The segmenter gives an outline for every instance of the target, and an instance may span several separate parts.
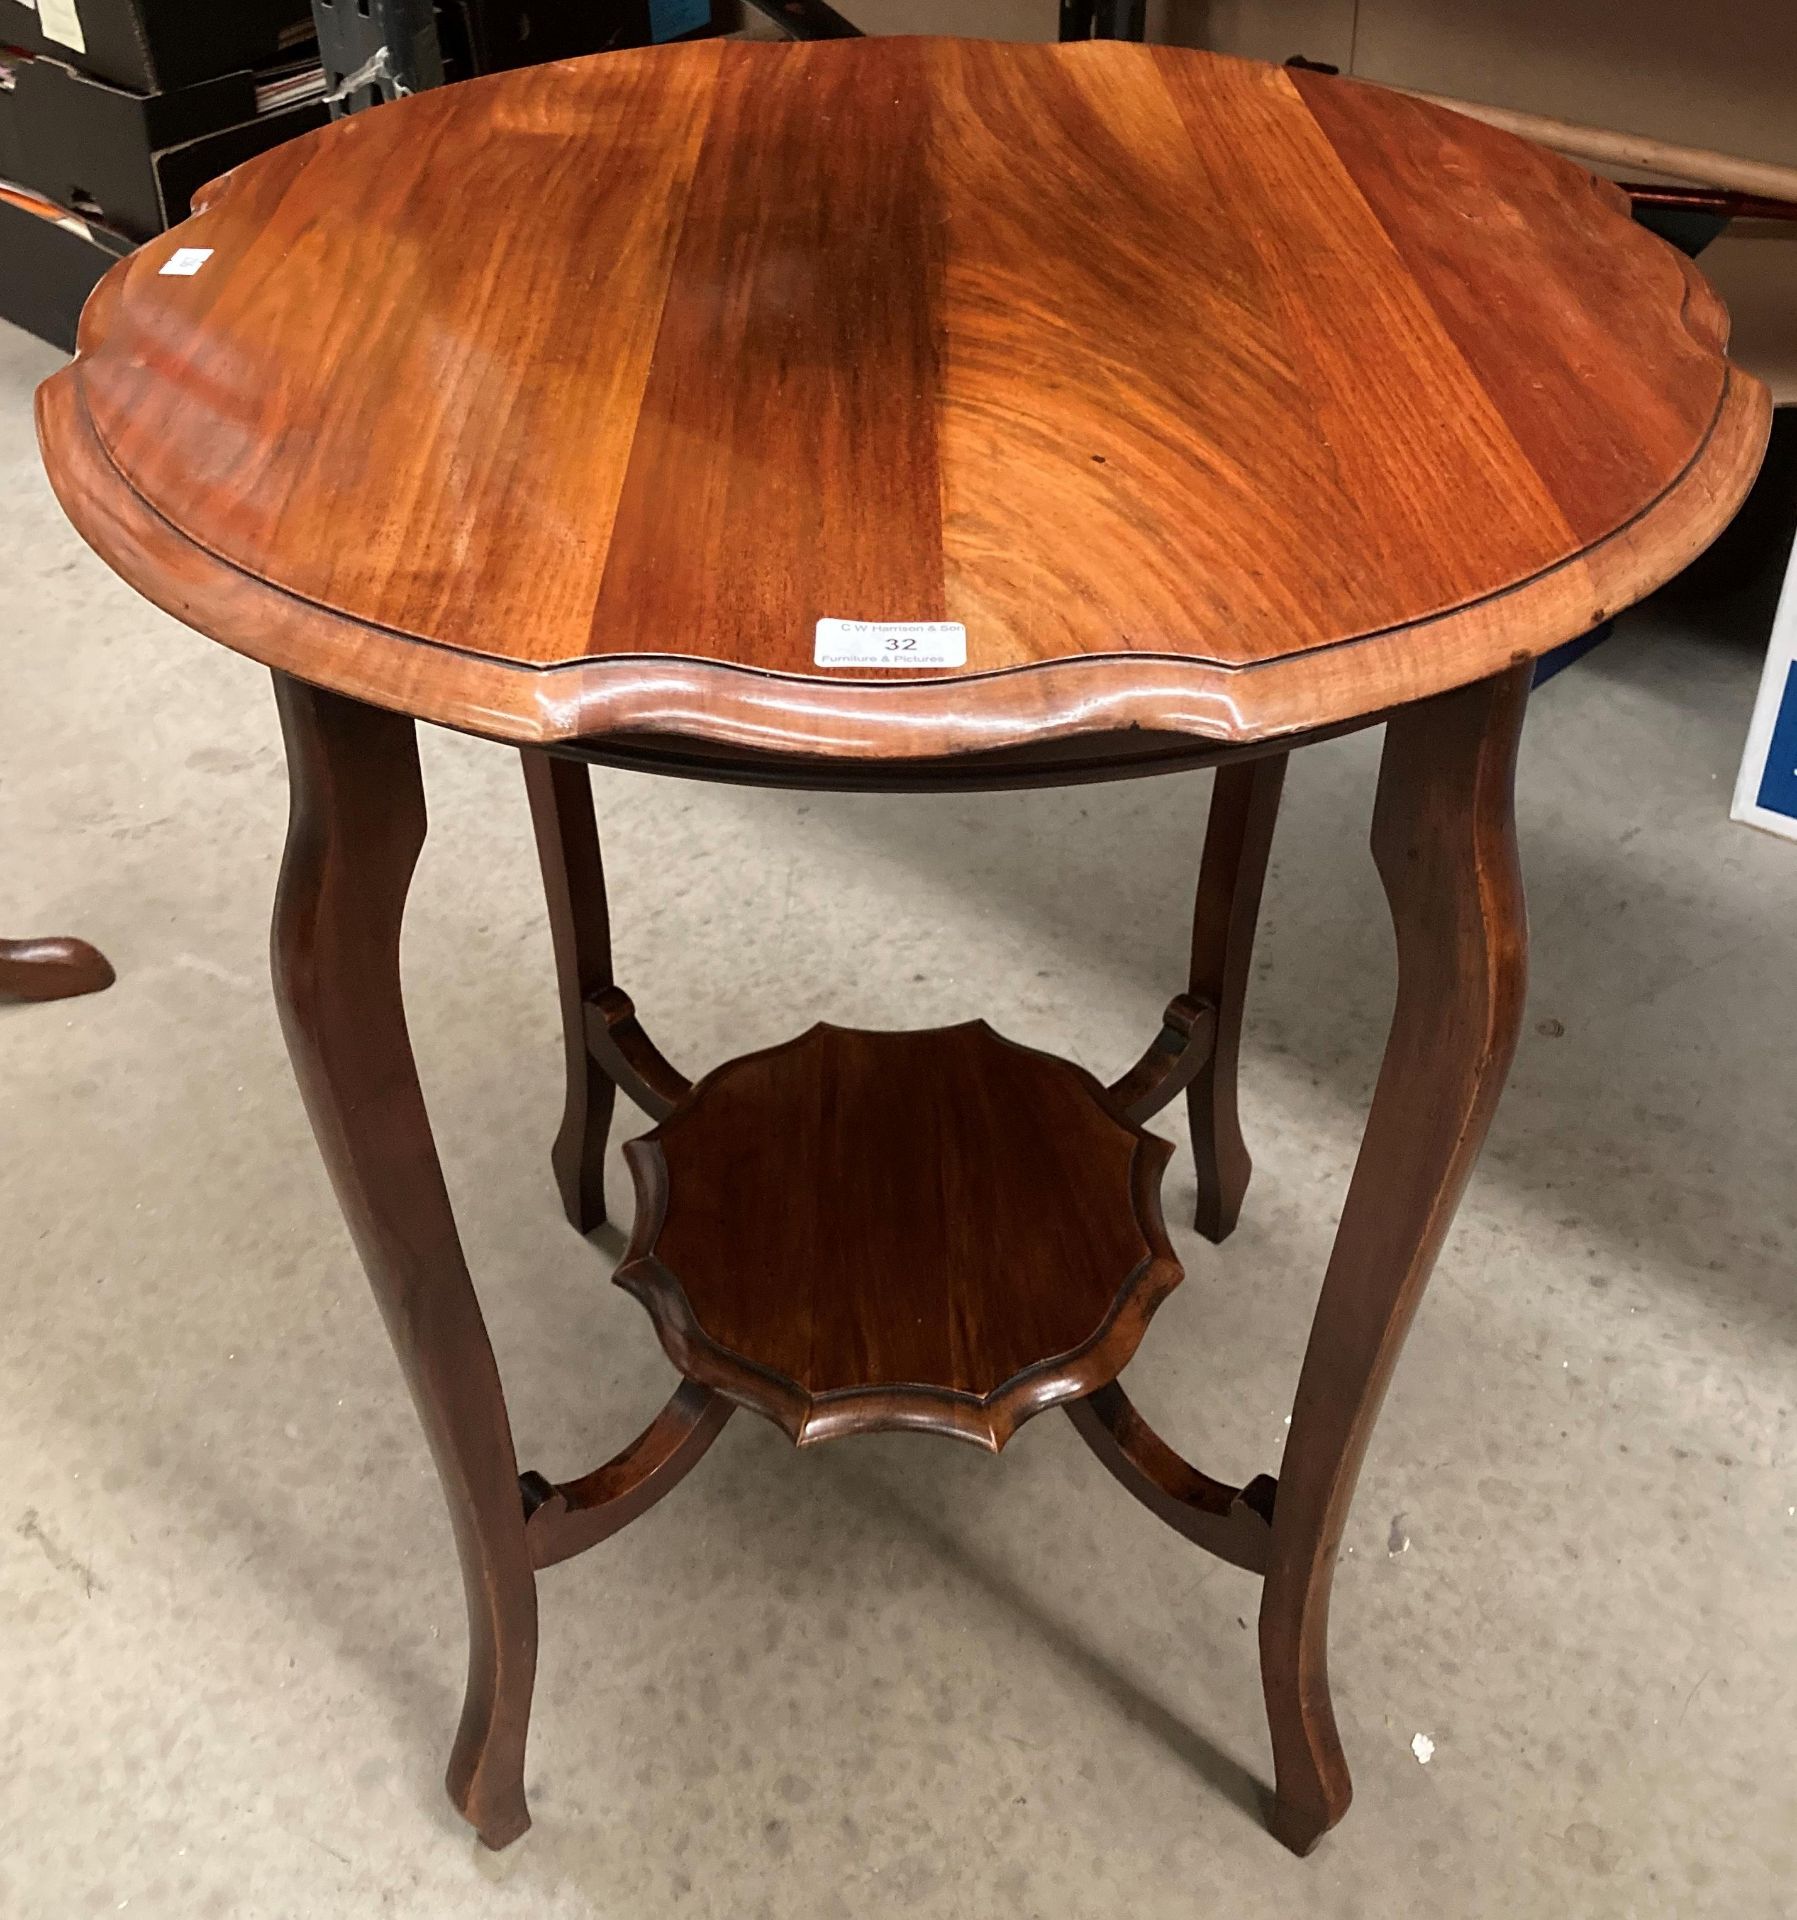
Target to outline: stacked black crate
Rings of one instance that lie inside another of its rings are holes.
[[[0,0],[0,312],[63,346],[71,345],[81,295],[118,255],[185,216],[194,190],[242,160],[325,121],[324,86],[306,0]]]
[[[312,0],[327,71],[344,111],[358,110],[395,94],[513,68],[622,49],[715,36],[733,25],[739,10],[735,0]]]
[[[311,0],[0,0],[0,317],[10,318],[64,347],[72,347],[81,299],[116,257],[183,218],[197,189],[254,154],[325,122],[329,79],[320,60]],[[451,79],[554,58],[715,34],[735,11],[728,0],[435,0],[406,7],[441,49],[440,74]],[[321,19],[333,8],[365,30],[385,9],[354,0],[321,0]]]

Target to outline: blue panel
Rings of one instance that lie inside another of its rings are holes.
[[[1608,638],[1613,630],[1613,622],[1606,620],[1593,630],[1549,651],[1537,660],[1532,685],[1539,687]]]
[[[1797,820],[1797,662],[1793,662],[1788,671],[1780,707],[1774,725],[1756,802],[1764,809]]]
[[[659,43],[708,27],[711,23],[711,0],[649,0],[649,18],[651,38]]]

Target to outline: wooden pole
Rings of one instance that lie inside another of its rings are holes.
[[[1797,168],[1699,148],[1679,145],[1632,133],[1619,132],[1412,89],[1396,89],[1552,148],[1574,158],[1603,165],[1645,169],[1665,175],[1688,178],[1702,185],[1785,200],[1797,200]]]

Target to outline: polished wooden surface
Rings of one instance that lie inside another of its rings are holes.
[[[245,164],[211,190],[198,214],[109,274],[84,316],[81,357],[43,390],[41,428],[53,480],[78,527],[139,589],[198,628],[281,669],[377,704],[524,742],[595,736],[709,741],[759,753],[906,760],[1135,728],[1234,742],[1356,717],[1480,678],[1577,633],[1674,572],[1723,525],[1758,466],[1767,397],[1724,358],[1725,314],[1691,263],[1630,223],[1622,195],[1555,157],[1475,121],[1362,85],[1164,47],[872,40],[796,45],[688,44],[504,74],[359,115]],[[828,669],[811,664],[818,617],[965,622],[964,670]],[[160,273],[175,247],[213,249],[191,278]]]
[[[684,1374],[774,1419],[800,1444],[895,1428],[950,1434],[997,1451],[1028,1416],[1109,1383],[1135,1350],[1151,1314],[1180,1278],[1159,1212],[1159,1180],[1172,1148],[1129,1123],[1095,1080],[1070,1063],[1012,1044],[981,1023],[917,1032],[864,1032],[819,1025],[790,1043],[732,1061],[705,1078],[654,1132],[627,1147],[640,1201],[629,1251],[615,1278],[648,1307],[667,1352]]]

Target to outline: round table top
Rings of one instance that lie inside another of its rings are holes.
[[[39,397],[50,475],[79,530],[141,592],[214,638],[298,677],[424,718],[517,741],[646,737],[763,753],[900,761],[1134,730],[1232,744],[1349,721],[1485,676],[1576,635],[1674,573],[1726,523],[1758,467],[1770,411],[1764,389],[1725,359],[1726,314],[1693,265],[1630,221],[1621,191],[1539,149],[1468,119],[1368,85],[1159,46],[878,39],[797,45],[704,42],[545,66],[447,88],[351,118],[250,161],[208,191],[193,217],[110,272],[83,316],[79,356]]]

